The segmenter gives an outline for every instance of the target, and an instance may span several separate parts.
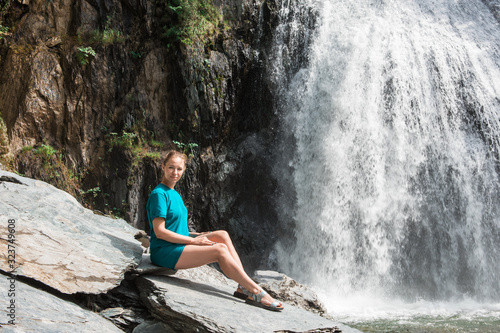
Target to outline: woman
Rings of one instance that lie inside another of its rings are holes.
[[[151,242],[150,249],[152,263],[173,269],[185,269],[197,267],[214,262],[218,262],[223,272],[230,278],[240,283],[234,296],[245,299],[247,303],[275,311],[283,310],[283,305],[275,300],[258,286],[245,272],[239,257],[227,232],[222,230],[211,232],[197,233],[194,238],[189,236],[187,219],[188,213],[180,195],[173,189],[185,171],[187,158],[185,154],[175,151],[170,151],[165,158],[162,165],[163,173],[162,181],[152,192],[147,203],[147,211],[151,232]]]

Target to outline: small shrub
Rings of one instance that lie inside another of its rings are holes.
[[[218,10],[213,4],[213,0],[160,0],[160,4],[162,4],[167,12],[167,17],[163,19],[168,22],[163,28],[163,36],[169,40],[180,41],[185,44],[191,44],[196,37],[203,37],[215,31],[221,19],[221,15]]]
[[[0,23],[0,41],[6,36],[11,35],[8,32],[9,28],[4,26]]]
[[[2,4],[0,4],[0,30],[6,27],[2,27],[2,23],[8,11],[11,6],[11,0],[5,0],[7,1],[2,1]],[[7,30],[6,30],[2,32],[5,32],[6,34]],[[1,36],[0,38],[1,40]]]
[[[104,30],[102,32],[98,30],[93,31],[90,41],[92,42],[99,43],[109,44],[114,43],[118,43],[122,42],[126,40],[126,36],[122,34],[122,32],[116,28],[113,27],[113,16],[108,16]]]
[[[0,156],[3,155],[7,154],[9,150],[9,143],[7,131],[7,127],[0,113]]]
[[[148,152],[143,156],[146,158],[150,158],[148,159],[155,160],[160,159],[160,153],[158,152]]]
[[[87,191],[80,190],[80,194],[84,196],[86,195],[90,195],[94,198],[96,198],[101,191],[100,187],[96,187],[86,190]]]
[[[189,143],[187,144],[176,141],[172,141],[177,147],[179,149],[190,158],[194,157],[195,151],[198,146],[198,144],[194,143]]]
[[[48,160],[54,155],[57,153],[57,150],[52,147],[49,145],[42,144],[42,145],[34,150],[34,153],[39,156],[43,159]]]
[[[74,195],[78,195],[78,180],[73,175],[75,174],[75,170],[68,168],[63,162],[59,152],[51,146],[46,144],[44,144],[37,146],[24,146],[21,150],[15,157],[15,163],[14,168],[19,172],[29,177],[45,181]]]
[[[26,145],[28,146],[23,146],[21,150],[21,153],[25,153],[26,152],[31,151],[33,150],[33,146],[31,145]]]
[[[164,145],[163,143],[153,139],[150,142],[150,146],[158,149],[162,149]]]
[[[135,140],[137,136],[137,134],[135,133],[123,132],[122,135],[118,135],[118,133],[112,132],[108,135],[109,142],[111,147],[111,149],[116,146],[126,148],[132,148],[134,145]]]
[[[93,32],[90,41],[96,43],[105,43],[103,44],[119,43],[125,41],[126,38],[119,30],[115,29],[105,29],[105,30],[101,32],[97,30]]]
[[[120,31],[113,29],[106,29],[103,31],[102,40],[105,43],[121,42],[125,40],[125,38]]]
[[[142,52],[137,52],[131,51],[130,53],[132,57],[132,58],[137,59],[143,58],[141,57],[145,54]]]
[[[88,47],[78,47],[77,51],[76,56],[81,65],[85,66],[89,63],[92,58],[96,56],[96,52],[90,46]]]

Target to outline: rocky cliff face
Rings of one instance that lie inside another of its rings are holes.
[[[176,146],[194,155],[186,176],[179,188],[190,210],[192,226],[199,230],[223,228],[232,232],[243,253],[256,267],[265,250],[252,245],[255,238],[269,232],[273,222],[272,196],[274,185],[267,172],[267,150],[272,136],[273,110],[266,63],[276,18],[276,3],[272,0],[237,0],[212,2],[216,11],[205,34],[188,38],[179,32],[181,1],[105,0],[12,0],[2,5],[0,51],[0,129],[1,161],[4,166],[28,176],[45,180],[76,195],[89,207],[123,217],[136,228],[148,229],[144,206],[150,191],[159,182],[161,153]],[[191,3],[212,3],[200,0]]]

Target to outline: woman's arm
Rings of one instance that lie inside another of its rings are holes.
[[[196,237],[201,235],[205,235],[210,233],[210,231],[206,232],[189,232],[189,236],[192,237]]]
[[[188,236],[184,236],[174,232],[165,228],[165,219],[160,217],[153,218],[153,226],[156,237],[163,240],[167,241],[171,243],[183,244],[200,245],[211,245],[214,243],[207,239],[204,235],[200,235],[194,238]]]

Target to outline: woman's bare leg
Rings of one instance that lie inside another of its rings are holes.
[[[238,265],[243,268],[243,266],[239,257],[237,253],[230,237],[228,233],[224,230],[217,230],[219,231],[214,231],[206,234],[203,236],[205,236],[210,240],[214,242],[221,243],[225,244],[227,246],[230,253],[235,260]]]
[[[243,266],[239,257],[239,256],[236,251],[232,241],[228,233],[224,230],[216,230],[218,231],[213,231],[205,234],[206,237],[210,240],[214,242],[221,243],[225,244],[238,265],[244,270]],[[239,285],[236,292],[243,293],[243,291]]]
[[[240,262],[238,263],[233,257],[228,248],[228,246],[222,243],[218,243],[212,246],[208,246],[186,245],[174,269],[185,269],[197,267],[214,262],[218,262],[223,272],[229,277],[241,285],[253,294],[257,294],[262,290],[246,273],[243,269]],[[262,304],[269,305],[275,300],[268,295],[267,295],[262,300]]]

